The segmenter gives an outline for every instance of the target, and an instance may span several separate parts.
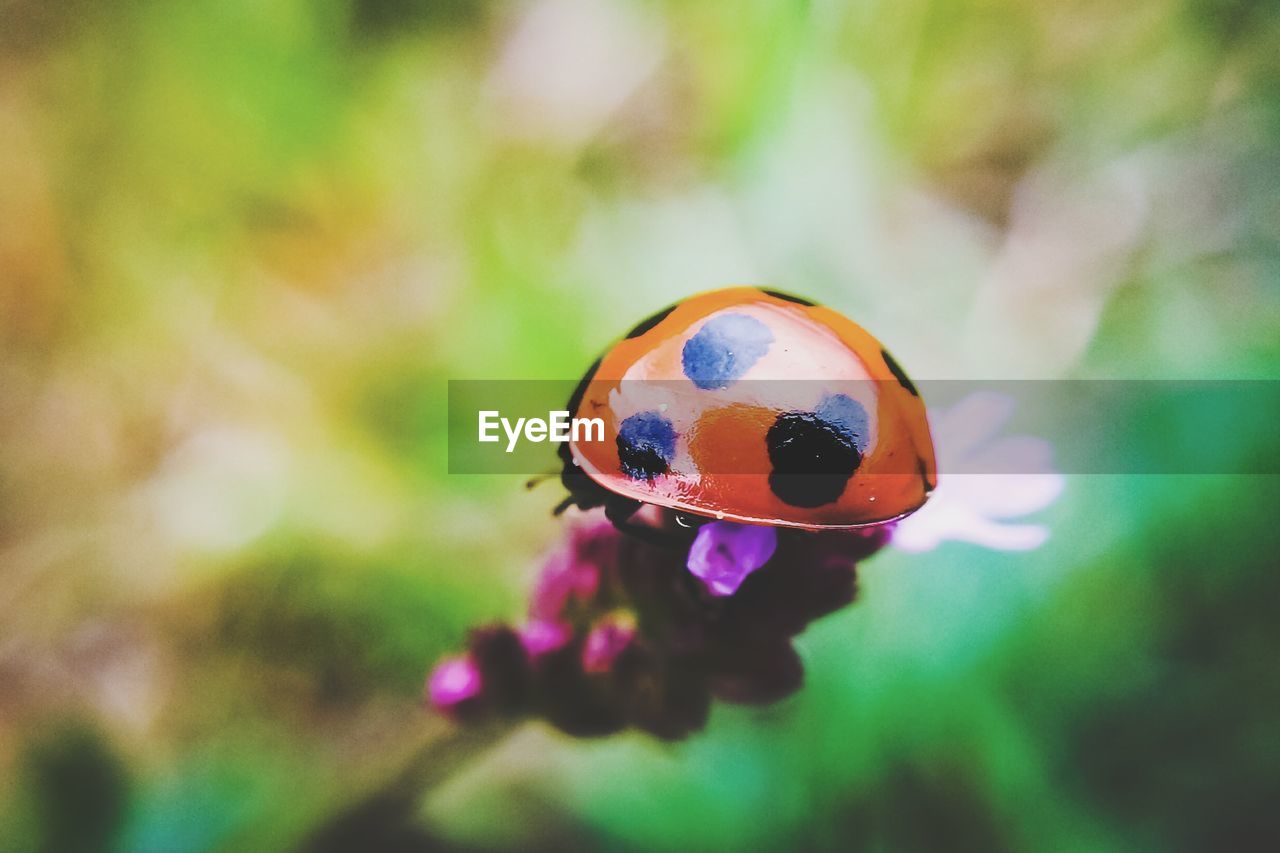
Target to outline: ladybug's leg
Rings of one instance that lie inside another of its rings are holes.
[[[570,494],[554,509],[553,514],[558,516],[570,506],[576,506],[586,511],[605,504],[612,494],[598,485],[570,462],[566,462],[561,473],[561,481]]]
[[[617,495],[601,487],[570,462],[566,462],[561,474],[562,481],[570,494],[555,507],[553,514],[558,516],[572,505],[586,511],[603,505],[606,517],[617,529],[651,544],[669,548],[683,548],[688,546],[690,537],[679,531],[661,529],[632,521],[632,517],[643,506],[642,502]]]
[[[629,520],[623,521],[614,521],[614,527],[626,534],[641,540],[649,544],[661,547],[682,550],[689,546],[691,538],[672,531],[635,523]]]
[[[664,529],[634,522],[631,517],[644,505],[639,501],[611,494],[605,503],[605,515],[618,530],[650,544],[666,548],[685,549],[689,544],[691,538],[680,531]]]
[[[635,526],[630,520],[643,504],[639,501],[611,494],[605,499],[605,516],[619,529],[625,529],[624,525]]]
[[[547,480],[560,475],[562,473],[558,470],[554,470],[536,475],[527,480],[525,485],[526,489],[531,490]]]

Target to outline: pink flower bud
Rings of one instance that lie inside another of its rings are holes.
[[[582,665],[585,672],[597,674],[609,671],[619,657],[634,641],[636,634],[636,626],[633,618],[620,615],[612,615],[606,617],[596,624],[586,638],[582,654]]]
[[[483,686],[483,681],[480,671],[470,657],[465,655],[445,659],[436,666],[429,678],[427,688],[427,699],[438,712],[455,719],[464,715],[479,702]]]

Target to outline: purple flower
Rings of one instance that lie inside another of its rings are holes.
[[[478,704],[483,688],[483,680],[479,669],[469,655],[460,655],[443,660],[438,664],[429,677],[427,688],[427,699],[434,708],[445,715],[456,719],[465,715],[468,710]]]
[[[687,565],[690,572],[701,579],[712,596],[733,596],[747,576],[767,563],[777,547],[777,533],[775,528],[761,525],[745,525],[722,521],[706,523],[700,528],[688,554]]]
[[[574,736],[600,736],[633,727],[670,741],[705,727],[712,700],[764,705],[796,692],[803,684],[803,665],[791,640],[812,621],[855,600],[857,563],[883,547],[888,537],[887,527],[813,532],[719,522],[704,524],[690,547],[663,544],[623,534],[596,511],[571,528],[565,545],[546,559],[523,626],[490,625],[470,631],[466,656],[443,662],[429,681],[431,703],[452,718],[466,723],[493,717],[539,716]]]

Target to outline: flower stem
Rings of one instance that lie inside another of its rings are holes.
[[[434,714],[406,750],[408,756],[386,782],[374,788],[338,814],[307,841],[301,848],[310,851],[334,851],[374,847],[413,835],[423,842],[432,841],[429,828],[421,825],[420,813],[423,801],[436,789],[448,781],[477,756],[493,748],[518,727],[520,721],[502,720],[484,724],[459,726]]]

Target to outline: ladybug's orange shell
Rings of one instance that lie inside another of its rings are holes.
[[[569,445],[574,461],[593,481],[611,492],[640,501],[700,515],[736,521],[810,529],[867,526],[907,515],[922,506],[936,481],[935,457],[924,406],[914,387],[875,338],[838,312],[751,287],[738,287],[697,295],[652,318],[607,352],[587,384],[574,417],[604,420],[604,441],[575,440]],[[800,506],[783,499],[771,484],[767,433],[794,405],[784,397],[792,390],[824,384],[843,389],[857,383],[866,420],[862,457],[841,492],[825,503]],[[746,371],[726,383],[687,374],[689,342],[711,322],[766,329]],[[619,448],[619,427],[630,415],[642,409],[674,426],[676,449],[669,468],[652,477],[625,471]],[[750,380],[809,380],[797,383]]]

